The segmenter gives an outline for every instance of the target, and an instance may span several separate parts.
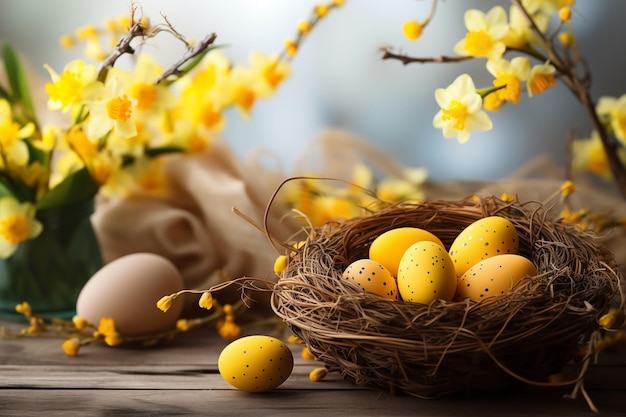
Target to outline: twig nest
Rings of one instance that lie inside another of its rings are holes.
[[[294,252],[273,291],[272,308],[306,344],[315,357],[324,362],[327,368],[359,384],[430,398],[461,392],[490,390],[503,387],[516,380],[539,385],[573,361],[582,370],[572,384],[581,382],[586,368],[576,353],[590,342],[599,329],[598,318],[605,313],[616,296],[623,294],[621,280],[610,252],[598,244],[591,235],[554,220],[540,202],[505,202],[496,198],[449,201],[397,205],[358,219],[341,222],[331,222],[311,231],[306,244]],[[366,258],[372,241],[386,231],[401,227],[415,227],[427,230],[437,236],[448,249],[461,230],[477,220],[496,215],[505,218],[514,224],[519,236],[519,253],[533,262],[538,272],[538,276],[521,280],[508,292],[476,302],[468,299],[453,301],[435,300],[428,305],[390,299],[363,291],[350,280],[342,279],[343,271],[355,260]]]

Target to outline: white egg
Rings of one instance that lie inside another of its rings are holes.
[[[180,316],[183,306],[182,298],[175,299],[170,309],[165,313],[156,307],[157,301],[164,296],[179,291],[183,288],[183,280],[180,273],[171,261],[159,255],[148,253],[135,253],[117,259],[107,264],[92,276],[80,292],[76,305],[77,315],[96,325],[98,324],[101,318],[112,318],[119,333],[126,336],[145,335],[156,333],[173,327]]]

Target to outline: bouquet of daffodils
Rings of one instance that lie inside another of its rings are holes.
[[[40,211],[64,208],[93,198],[100,192],[106,195],[144,191],[157,192],[167,186],[159,167],[162,155],[185,152],[201,152],[210,144],[211,138],[225,127],[225,109],[236,107],[247,117],[256,100],[269,97],[289,74],[289,63],[282,57],[253,53],[249,66],[233,66],[214,44],[217,35],[212,34],[195,43],[189,42],[166,21],[162,24],[150,25],[146,18],[134,19],[134,10],[130,18],[108,22],[106,29],[100,30],[92,26],[80,29],[75,36],[62,38],[62,44],[85,40],[89,58],[97,55],[101,62],[97,67],[81,59],[68,63],[60,73],[45,64],[52,80],[45,85],[48,110],[62,113],[67,124],[41,125],[28,85],[26,73],[15,51],[7,44],[1,49],[7,83],[0,85],[0,258],[10,257],[21,242],[37,237],[43,230],[37,215]],[[167,33],[179,39],[186,47],[185,55],[165,71],[150,55],[138,52],[138,46],[161,33]],[[118,34],[109,53],[95,47],[97,37]],[[133,55],[131,68],[114,65],[122,55]]]

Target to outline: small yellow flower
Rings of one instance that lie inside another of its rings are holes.
[[[562,197],[566,197],[570,195],[574,192],[576,191],[576,189],[575,184],[570,180],[566,180],[560,187],[560,192]]]
[[[317,17],[321,19],[322,18],[326,16],[329,10],[329,7],[326,5],[316,5],[314,9],[314,12]]]
[[[285,51],[288,57],[294,57],[297,53],[298,49],[298,45],[295,41],[291,39],[287,39],[284,43],[284,45]]]
[[[606,96],[603,96],[599,98],[596,110],[599,116],[607,118],[610,120],[610,126],[617,139],[626,145],[626,93],[618,98]]]
[[[568,7],[563,7],[559,9],[558,14],[559,18],[562,22],[566,22],[570,20],[571,19],[572,13],[571,9]]]
[[[345,0],[332,0],[332,2],[331,4],[335,7],[340,7],[344,5],[345,4]]]
[[[327,369],[323,367],[319,367],[312,370],[309,374],[309,379],[314,382],[317,382],[322,380],[328,375],[328,371]]]
[[[281,273],[287,268],[288,264],[288,260],[287,256],[283,255],[281,255],[276,258],[273,269],[275,273],[279,274]]]
[[[48,108],[52,110],[61,110],[65,112],[69,110],[73,104],[77,104],[81,101],[83,92],[85,87],[96,80],[97,71],[95,66],[86,64],[83,60],[75,60],[67,64],[60,75],[55,72],[50,66],[44,65],[51,77],[52,82],[45,85],[45,92],[49,95]]]
[[[184,332],[188,331],[190,329],[189,322],[188,320],[184,319],[178,319],[176,323],[176,327],[179,331]]]
[[[218,333],[223,340],[230,341],[237,339],[241,335],[241,330],[239,326],[233,322],[225,321],[218,326]]]
[[[482,111],[482,100],[480,96],[476,91],[473,81],[470,76],[466,74],[462,74],[449,86],[445,89],[440,88],[435,91],[435,98],[441,109],[435,116],[433,123],[434,127],[442,129],[445,138],[451,138],[456,137],[459,143],[465,143],[469,138],[470,134],[473,130],[480,131],[490,130],[492,127],[492,122],[484,111]]]
[[[500,199],[505,202],[510,202],[514,201],[514,197],[505,192],[501,194]]]
[[[315,358],[313,354],[311,353],[310,349],[306,346],[304,346],[301,353],[301,357],[306,360],[315,360]]]
[[[492,61],[488,61],[486,65],[487,70],[495,77],[493,84],[496,87],[504,86],[504,87],[488,95],[487,97],[494,96],[501,101],[511,102],[517,104],[520,98],[521,92],[521,83],[527,80],[530,74],[531,64],[527,57],[515,57],[510,61],[503,59]]]
[[[17,305],[16,306],[15,310],[19,313],[25,315],[23,316],[29,317],[33,314],[32,313],[31,307],[29,303],[25,301]]]
[[[558,39],[561,44],[565,47],[570,47],[573,41],[573,35],[569,32],[560,32],[558,35]]]
[[[615,322],[616,318],[617,310],[613,308],[611,308],[608,312],[599,318],[598,322],[600,326],[606,329],[610,329],[613,325]]]
[[[77,338],[66,339],[62,344],[62,348],[67,355],[73,357],[78,355],[80,347],[80,340]]]
[[[224,314],[228,316],[232,315],[233,313],[233,308],[231,304],[225,304],[222,309]]]
[[[65,49],[69,49],[75,46],[76,43],[74,38],[70,35],[64,35],[60,38],[59,42],[60,46]]]
[[[303,341],[297,336],[293,334],[292,334],[288,336],[287,343],[292,344],[303,344]]]
[[[71,319],[74,325],[77,330],[82,330],[86,328],[89,324],[87,320],[84,318],[79,316],[75,316]]]
[[[101,318],[97,329],[97,333],[100,335],[111,335],[117,333],[115,326],[115,324],[113,318]]]
[[[506,47],[503,40],[508,31],[507,17],[504,9],[500,6],[496,6],[490,10],[487,14],[479,10],[473,9],[468,10],[465,14],[464,19],[465,26],[469,30],[464,39],[460,41],[455,45],[454,50],[458,55],[484,57],[493,60],[501,58],[505,51]]]
[[[41,223],[35,219],[35,207],[29,203],[20,203],[15,198],[6,196],[0,199],[0,258],[6,258],[12,255],[16,251],[19,244],[24,241],[37,237],[42,231],[43,227]]]
[[[555,76],[554,78],[555,68],[547,62],[544,64],[536,65],[532,68],[527,84],[527,88],[529,97],[539,94],[551,87],[556,86]]]
[[[121,335],[117,332],[113,332],[106,334],[104,338],[105,343],[109,346],[116,346],[122,343],[123,339]]]
[[[298,32],[302,33],[303,34],[308,34],[311,30],[312,28],[311,23],[305,20],[301,20],[298,24],[297,26]]]
[[[412,20],[405,22],[402,28],[404,36],[410,41],[414,41],[421,37],[423,30],[423,25],[415,20]]]
[[[173,296],[169,295],[163,297],[157,301],[156,305],[161,311],[166,312],[169,310],[173,303]]]
[[[212,308],[213,304],[213,299],[211,293],[208,291],[204,291],[206,292],[203,292],[198,302],[199,306],[202,308],[209,310]]]

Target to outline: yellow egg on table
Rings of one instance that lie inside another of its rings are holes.
[[[393,275],[379,262],[369,259],[360,259],[351,263],[343,272],[343,278],[356,283],[362,290],[362,291],[378,295],[384,298],[395,300],[399,299],[396,281]]]
[[[97,326],[102,318],[113,318],[117,332],[125,336],[150,335],[174,327],[182,311],[183,305],[182,297],[176,298],[166,313],[157,308],[156,303],[162,297],[183,289],[183,278],[173,263],[162,256],[150,253],[136,253],[121,257],[107,264],[94,274],[81,290],[76,304],[77,315]]]
[[[507,219],[499,216],[490,216],[478,220],[466,227],[455,239],[450,247],[449,252],[455,266],[457,278],[459,278],[473,265],[482,260],[493,256],[510,253],[514,254],[518,252],[519,248],[519,238],[518,233],[513,223]]]
[[[512,288],[512,286],[526,276],[533,277],[537,275],[537,270],[534,264],[530,260],[523,256],[516,254],[502,254],[485,259],[480,261],[465,272],[458,281],[457,286],[457,292],[455,298],[461,300],[468,298],[478,301],[488,297],[504,294]]]
[[[384,265],[394,276],[397,276],[400,260],[407,249],[413,244],[420,241],[430,241],[438,244],[443,247],[444,246],[440,239],[432,233],[423,229],[412,227],[399,227],[385,232],[376,237],[370,246],[369,251],[369,258],[377,261]]]
[[[279,386],[287,380],[293,369],[293,354],[286,344],[280,340],[273,337],[262,335],[253,335],[240,338],[232,342],[223,349],[218,358],[218,369],[222,377],[230,384],[236,388],[248,392],[262,392],[271,390]]]
[[[457,280],[453,263],[447,251],[439,244],[428,241],[421,241],[410,246],[402,257],[399,266],[397,282],[401,298],[406,301],[429,304],[435,299],[452,300],[455,294]]]

